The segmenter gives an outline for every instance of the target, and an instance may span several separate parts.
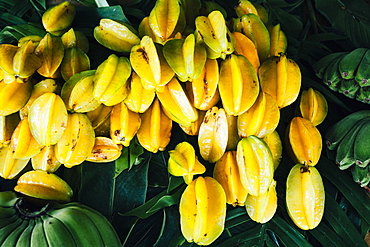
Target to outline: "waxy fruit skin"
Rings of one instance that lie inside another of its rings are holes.
[[[321,176],[317,169],[313,167],[297,164],[291,170],[287,178],[286,197],[286,203],[289,216],[298,227],[304,230],[314,229],[321,221],[324,212],[325,194],[324,187]]]
[[[212,177],[198,177],[191,182],[186,188],[181,197],[179,206],[181,229],[182,234],[188,242],[193,242],[199,245],[209,245],[219,237],[223,231],[226,215],[226,195],[221,185]]]

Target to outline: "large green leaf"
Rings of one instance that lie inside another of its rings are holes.
[[[322,175],[323,176],[336,186],[336,187],[351,204],[357,211],[360,216],[370,225],[370,199],[363,188],[362,188],[355,183],[350,175],[346,172],[339,170],[335,163],[324,156],[322,156],[317,166],[317,167]]]
[[[331,226],[344,243],[345,242],[348,246],[361,246],[365,247],[367,246],[363,239],[364,239],[357,230],[353,224],[334,199],[326,192],[325,201],[326,199],[325,208],[325,219]]]
[[[370,12],[370,7],[366,1],[360,0],[355,1],[349,0],[315,0],[316,7],[329,21],[332,26],[338,30],[343,33],[353,42],[356,47],[366,47],[370,48],[370,18],[368,14],[366,14]]]

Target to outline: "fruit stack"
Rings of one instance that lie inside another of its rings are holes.
[[[235,7],[236,18],[227,19],[222,8],[216,4],[194,0],[157,0],[149,15],[142,20],[136,31],[130,24],[110,19],[101,19],[93,34],[98,43],[112,52],[97,68],[90,68],[89,45],[86,36],[72,27],[76,11],[74,6],[67,1],[48,9],[41,18],[46,34],[42,37],[33,35],[20,38],[18,45],[0,44],[2,80],[0,84],[0,122],[1,126],[0,175],[7,179],[19,178],[15,190],[31,197],[68,202],[73,194],[70,187],[53,173],[62,165],[68,168],[78,165],[85,161],[108,162],[117,159],[121,154],[122,146],[128,147],[135,136],[143,148],[153,153],[165,150],[171,139],[172,126],[177,123],[187,135],[197,136],[198,143],[196,147],[186,142],[179,143],[174,150],[169,150],[168,172],[175,176],[183,176],[187,186],[180,200],[181,230],[187,241],[203,245],[211,244],[223,232],[227,204],[246,207],[247,212],[254,221],[264,223],[271,219],[277,208],[274,173],[280,162],[283,147],[277,129],[280,119],[280,110],[296,101],[301,90],[301,72],[296,62],[286,56],[287,39],[279,24],[270,27],[266,9],[259,5],[243,0]],[[322,201],[323,186],[314,166],[320,157],[321,137],[315,126],[327,109],[321,109],[319,92],[311,90],[302,95],[302,117],[295,118],[290,127],[289,140],[295,162],[299,163],[288,180],[287,195],[303,197],[302,192],[290,185],[290,180],[308,188],[307,207],[291,215],[294,220],[307,215],[308,226],[295,223],[303,229],[313,229],[320,221],[323,210]],[[213,177],[202,176],[206,168],[199,158],[214,165]],[[30,161],[33,171],[22,172]],[[312,138],[312,142],[300,142]]]

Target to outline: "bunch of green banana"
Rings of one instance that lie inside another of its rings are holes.
[[[10,191],[0,192],[0,246],[4,247],[9,246],[35,247],[80,246],[91,246],[95,245],[102,246],[113,246],[111,247],[121,246],[120,240],[115,230],[109,221],[102,215],[98,212],[80,203],[67,203],[61,204],[53,202],[36,206],[25,199],[21,197],[17,197],[15,193]]]
[[[370,153],[368,150],[367,145],[369,145],[368,134],[370,130],[370,110],[362,110],[351,113],[329,128],[325,136],[327,148],[334,151],[336,162],[340,169],[343,170],[347,169],[351,167],[351,169],[354,181],[358,183],[363,187],[369,186],[369,171]]]
[[[322,58],[313,65],[314,70],[318,78],[322,79],[327,86],[334,91],[341,93],[350,98],[365,103],[370,103],[370,94],[368,93],[370,85],[370,75],[368,71],[368,67],[370,64],[370,52],[368,48],[364,48],[360,47],[348,52],[337,52],[329,54]]]

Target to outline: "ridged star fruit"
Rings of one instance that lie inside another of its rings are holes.
[[[5,179],[14,179],[17,175],[21,173],[21,172],[27,165],[29,161],[29,159],[24,159],[22,160],[13,158],[13,150],[10,145],[8,145],[0,148],[0,176]]]
[[[308,165],[313,166],[317,164],[320,158],[322,149],[322,137],[318,129],[313,124],[313,123],[306,119],[301,117],[294,117],[289,124],[287,129],[286,138],[286,144],[288,153],[293,162]]]
[[[234,10],[238,17],[243,16],[245,14],[252,13],[258,15],[258,12],[254,4],[252,3],[248,0],[239,0],[237,6],[234,7]]]
[[[176,145],[175,149],[168,151],[169,155],[168,164],[168,171],[171,175],[176,176],[183,176],[184,180],[186,184],[190,184],[193,180],[194,175],[203,174],[206,170],[205,166],[200,163],[195,153],[194,147],[190,143],[186,142],[182,142]]]
[[[281,30],[280,23],[277,24],[273,26],[267,28],[270,34],[270,56],[277,56],[282,53],[286,53],[287,47],[287,38],[284,32]]]
[[[70,28],[75,17],[76,13],[76,9],[74,5],[69,1],[65,1],[58,4],[47,9],[42,16],[42,24],[46,31],[54,35],[59,36],[60,36]]]
[[[92,152],[91,153],[86,160],[91,162],[102,163],[110,162],[114,161],[119,158],[122,152],[122,145],[113,143],[112,139],[108,137],[96,136]]]
[[[219,90],[222,103],[225,110],[227,114],[234,115],[239,115],[245,112],[253,105],[257,98],[259,94],[260,88],[257,73],[250,62],[242,55],[236,55],[232,54],[223,61],[221,65],[220,71]]]
[[[237,124],[238,118],[239,117],[227,114],[226,113],[226,117],[228,126],[228,131],[227,144],[226,151],[233,151],[237,149],[237,145],[241,138],[238,133]]]
[[[110,135],[110,119],[109,117],[105,119],[104,120],[101,124],[100,124],[94,127],[95,136],[106,136],[106,137]]]
[[[323,182],[320,174],[315,167],[305,166],[297,163],[290,171],[287,179],[286,188],[286,205],[289,216],[298,227],[304,230],[315,229],[321,221],[324,212],[325,194]]]
[[[257,72],[260,65],[260,60],[258,54],[258,52],[256,46],[251,39],[247,37],[247,36],[240,32],[234,32],[232,34],[235,40],[235,54],[238,55],[244,55],[253,66]]]
[[[156,95],[155,93],[155,89],[145,89],[142,84],[141,82],[141,78],[137,75],[137,73],[133,71],[131,75],[131,77],[128,81],[128,85],[129,91],[127,96],[124,100],[125,103],[130,110],[134,112],[143,113],[149,108],[153,101]]]
[[[227,151],[216,163],[213,172],[213,176],[221,185],[226,193],[227,203],[234,206],[244,206],[245,201],[247,197],[248,192],[247,191],[242,184],[240,179],[240,175],[239,168],[237,164],[236,151]]]
[[[38,45],[35,50],[35,54],[41,59],[42,63],[41,67],[36,71],[41,75],[48,78],[57,78],[61,77],[60,70],[60,66],[62,62],[64,55],[64,46],[62,41],[59,36],[54,36],[49,33],[47,33],[42,39]]]
[[[156,97],[152,104],[141,116],[141,125],[137,133],[137,137],[140,144],[147,150],[151,152],[155,153],[159,151],[164,151],[168,144],[170,140],[172,127],[172,121],[164,112],[162,108],[161,104]]]
[[[63,58],[62,62],[60,66],[62,78],[66,81],[71,77],[76,74],[90,69],[90,60],[86,53],[81,50],[80,48],[73,47],[65,50],[65,54]]]
[[[248,214],[252,220],[262,224],[268,222],[274,215],[277,209],[277,195],[275,187],[276,187],[276,182],[277,181],[273,180],[265,193],[259,194],[258,196],[248,195],[246,199],[245,207]]]
[[[243,137],[247,137],[250,135],[254,135],[262,138],[262,137],[271,133],[275,130],[278,125],[280,118],[280,111],[275,101],[272,96],[260,90],[260,93],[257,99],[253,105],[245,112],[239,115],[237,120],[238,132],[239,136]]]
[[[178,80],[174,77],[170,82],[165,85],[162,92],[156,92],[157,97],[161,103],[164,111],[169,118],[178,123],[185,126],[190,126],[192,122],[196,121],[198,117],[197,111],[192,105],[182,86]]]
[[[13,66],[13,59],[19,48],[20,47],[10,44],[0,44],[0,55],[1,53],[0,60],[0,66],[3,72],[3,80],[6,84],[10,83],[14,81],[20,82],[24,81],[20,78],[16,77],[16,75]]]
[[[30,130],[29,124],[28,117],[24,117],[19,123],[12,135],[10,145],[13,151],[13,158],[22,159],[28,159],[34,156],[41,151],[41,150],[43,146],[38,143],[33,136]]]
[[[150,12],[148,21],[151,29],[152,29],[153,33],[161,39],[163,43],[178,32],[182,32],[185,27],[185,17],[182,12],[180,4],[178,0],[157,0],[154,7]]]
[[[226,25],[225,19],[222,13],[218,10],[214,10],[207,16],[198,16],[195,21],[196,31],[206,45],[208,58],[215,59],[219,58],[224,59],[226,58],[226,55],[231,54],[234,50],[234,42],[233,37],[228,29]]]
[[[46,172],[41,170],[32,170],[34,171],[29,171],[21,175],[17,181],[17,184],[14,189],[15,191],[31,197],[47,200],[50,200],[64,202],[69,202],[73,195],[73,191],[69,185],[61,178],[55,174]]]
[[[42,80],[34,85],[33,86],[31,93],[31,95],[26,104],[19,110],[19,114],[22,119],[28,115],[29,109],[33,102],[40,96],[45,93],[54,93],[58,90],[58,85],[54,79],[48,79],[50,78]]]
[[[11,140],[11,137],[16,127],[18,126],[20,119],[18,112],[5,116],[0,116],[0,148],[4,146],[8,146]]]
[[[130,25],[126,23],[117,21],[110,19],[104,18],[100,20],[99,25],[94,28],[94,37],[100,44],[109,49],[118,52],[129,53],[132,47],[140,43],[140,39],[137,34],[135,29]]]
[[[110,118],[110,116],[113,106],[105,106],[104,104],[100,104],[96,109],[88,112],[86,112],[86,114],[90,120],[93,128],[95,129],[99,127],[101,125],[108,119]]]
[[[247,190],[249,195],[257,196],[266,192],[268,189],[273,179],[274,171],[274,167],[273,158],[270,150],[266,143],[261,139],[257,137],[252,135],[247,137],[240,140],[237,146],[237,163],[239,167],[240,174],[242,184]]]
[[[221,185],[213,177],[198,177],[187,186],[181,197],[179,206],[181,230],[183,235],[188,242],[193,242],[199,245],[208,245],[212,243],[220,236],[224,229],[224,225],[226,216],[226,195]]]
[[[163,40],[158,36],[154,33],[150,26],[149,21],[149,16],[145,16],[141,21],[139,25],[138,30],[139,37],[150,36],[148,37],[152,38],[155,43],[163,43]]]
[[[81,72],[74,75],[68,80],[63,84],[61,91],[61,97],[65,103],[66,107],[68,111],[84,113],[85,112],[89,112],[94,110],[102,104],[93,97],[93,81],[95,74],[95,70],[87,70],[82,72]]]
[[[63,43],[65,49],[71,48],[73,47],[80,48],[83,52],[87,53],[89,50],[89,42],[85,34],[82,32],[73,28],[70,28],[68,31],[61,36],[61,39]]]
[[[65,167],[70,168],[77,165],[81,164],[87,157],[89,157],[94,146],[95,139],[95,135],[94,130],[90,121],[86,114],[80,113],[73,113],[68,115],[68,119],[67,126],[63,134],[56,144],[54,149],[57,160],[62,163]]]
[[[61,97],[54,93],[45,93],[36,99],[31,106],[29,111],[28,118],[31,132],[34,137],[39,144],[43,146],[53,145],[57,143],[66,128],[68,119],[67,110],[65,105]]]
[[[140,126],[141,122],[140,114],[132,111],[128,109],[124,102],[114,105],[111,112],[110,117],[110,136],[115,144],[121,144],[126,147],[128,147],[131,141],[136,134]]]
[[[261,62],[268,58],[270,54],[270,36],[269,32],[267,28],[258,15],[252,13],[248,13],[234,20],[234,31],[240,32],[247,36],[255,45],[257,50],[260,61]]]
[[[280,163],[282,156],[282,151],[283,147],[281,139],[279,133],[275,130],[271,133],[266,135],[262,138],[266,143],[269,147],[273,157],[274,165],[274,170],[276,170]]]
[[[14,82],[7,84],[3,81],[0,81],[0,116],[6,116],[17,112],[26,104],[29,99],[31,95],[32,89],[32,84],[30,79],[26,82],[22,83]]]
[[[103,103],[108,102],[115,94],[118,91],[123,87],[126,88],[126,83],[131,74],[131,68],[130,61],[125,57],[119,57],[115,54],[111,54],[110,56],[99,65],[95,73],[93,87],[93,96],[98,102]],[[127,96],[128,90],[126,90],[124,97]]]
[[[163,91],[163,87],[171,80],[175,73],[174,72],[165,59],[163,53],[163,46],[159,44],[155,44],[152,39],[148,36],[144,36],[141,40],[139,45],[132,47],[130,55],[130,61],[133,69],[139,76],[142,80],[143,87],[149,90],[151,89],[155,89],[158,91]]]
[[[194,79],[190,82],[186,82],[186,89],[188,93],[190,100],[195,108],[205,111],[216,105],[220,98],[218,87],[219,77],[219,68],[218,63],[216,59],[207,59],[202,71],[198,78]]]
[[[199,134],[199,130],[204,118],[206,111],[198,110],[197,109],[198,113],[198,118],[196,121],[192,122],[190,126],[179,125],[182,130],[188,135],[194,136]]]
[[[59,169],[59,168],[62,164],[57,158],[55,152],[55,145],[50,145],[52,146],[44,146],[41,150],[41,151],[31,158],[31,162],[33,170],[41,170],[49,173],[53,173]]]
[[[179,80],[183,82],[190,81],[199,77],[201,73],[206,62],[207,56],[207,52],[205,48],[202,44],[196,42],[194,34],[189,34],[186,38],[182,39],[173,39],[169,40],[164,44],[163,49],[163,53],[166,60],[176,74]]]
[[[308,88],[310,89],[304,90],[302,91],[299,103],[300,112],[303,118],[310,120],[313,124],[315,127],[324,121],[327,115],[328,111],[328,106],[327,102],[325,98],[319,91],[312,88]]]
[[[276,101],[280,109],[289,105],[293,103],[297,98],[299,94],[301,86],[301,72],[299,67],[295,61],[286,57],[286,54],[280,54],[280,56],[272,56],[265,60],[261,65],[258,71],[259,80],[262,90],[263,91],[271,95]]]
[[[211,163],[215,163],[222,157],[226,150],[227,143],[228,129],[228,125],[225,112],[223,108],[218,108],[216,105],[207,111],[199,130],[198,139],[199,151],[203,159]]]
[[[34,48],[36,48],[41,40],[42,40],[43,37],[42,37],[38,35],[28,35],[21,37],[18,41],[18,47],[20,47],[26,43],[31,40],[33,42]]]
[[[34,46],[32,41],[31,40],[19,47],[19,48],[13,58],[13,69],[16,77],[25,78],[27,78],[33,75],[38,68],[42,65],[43,61],[36,55]]]

